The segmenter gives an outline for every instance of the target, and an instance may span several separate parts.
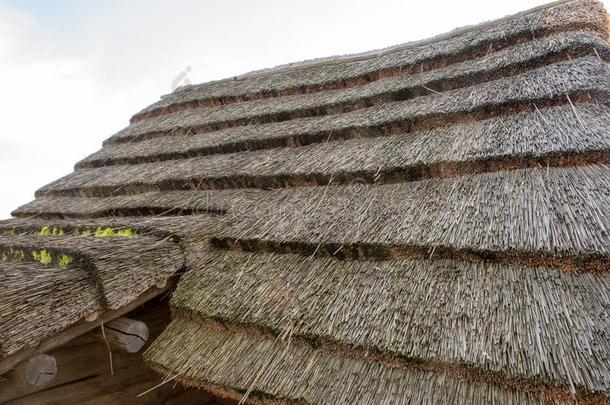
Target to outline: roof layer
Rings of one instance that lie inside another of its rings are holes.
[[[337,353],[317,348],[301,341],[285,341],[218,329],[181,318],[176,318],[147,352],[147,356],[159,370],[170,370],[184,382],[239,399],[240,395],[233,390],[250,393],[250,402],[264,402],[270,397],[280,400],[293,400],[316,404],[357,403],[473,403],[534,404],[551,403],[541,398],[545,395],[555,400],[572,398],[570,394],[548,388],[542,396],[533,386],[523,391],[475,379],[469,379],[455,370],[433,370],[417,365],[413,367],[377,360],[372,356],[362,358],[348,353]],[[521,389],[527,384],[520,384]]]
[[[269,70],[263,73],[246,75],[242,77],[188,87],[167,96],[134,116],[134,121],[192,106],[206,106],[288,94],[317,92],[330,89],[355,86],[387,77],[431,70],[448,65],[489,55],[508,46],[557,33],[582,29],[599,33],[605,38],[608,29],[605,10],[601,4],[593,1],[581,1],[548,7],[481,27],[470,27],[466,30],[458,31],[432,41],[409,44],[378,52],[368,52],[362,56],[336,57],[322,62]]]
[[[40,342],[56,333],[76,324],[91,314],[121,308],[151,289],[155,289],[156,283],[165,281],[179,271],[184,269],[185,261],[181,247],[172,240],[175,231],[180,228],[175,225],[158,227],[128,218],[80,221],[46,221],[38,219],[16,219],[0,221],[0,302],[0,358],[16,354],[20,351],[35,347]]]
[[[370,107],[377,112],[376,116],[384,116],[385,123],[391,117],[400,122],[409,121],[417,128],[445,125],[456,116],[475,113],[486,115],[491,113],[490,109],[501,109],[497,113],[514,104],[530,104],[534,102],[558,102],[566,97],[566,93],[576,99],[586,95],[607,97],[608,86],[610,79],[605,61],[596,55],[551,64],[511,77],[505,77],[463,88],[400,101],[395,101],[381,98],[378,103],[355,104],[361,108]],[[289,99],[280,98],[275,104],[268,100],[235,104],[214,108],[185,110],[177,113],[150,119],[140,123],[134,124],[113,136],[108,143],[125,142],[172,134],[185,134],[214,131],[225,128],[284,121],[303,117],[332,115],[334,110],[321,108],[322,104],[303,111],[301,102],[305,95],[295,96],[292,104]],[[349,118],[363,114],[357,108]],[[368,119],[368,126],[374,124]],[[355,105],[350,99],[349,106]],[[440,115],[444,120],[438,121]],[[366,119],[366,115],[360,119]]]
[[[609,390],[607,357],[610,352],[610,320],[607,316],[610,305],[610,280],[604,276],[568,273],[557,269],[442,260],[341,261],[331,258],[311,258],[305,261],[300,255],[225,251],[214,251],[200,266],[215,271],[187,273],[172,298],[173,310],[181,316],[245,325],[276,335],[304,336],[318,344],[335,345],[347,350],[364,347],[373,352],[399,358],[416,359],[423,363],[468,367],[482,373],[493,372],[512,379],[555,381],[560,385],[584,388],[585,392]]]
[[[360,185],[317,187],[268,192],[250,204],[236,205],[231,211],[218,235],[217,240],[239,241],[243,247],[262,248],[266,244],[275,249],[327,254],[341,248],[341,256],[359,256],[359,248],[370,248],[363,254],[384,257],[392,254],[391,247],[405,247],[395,253],[408,253],[410,247],[435,248],[439,257],[443,255],[442,248],[467,253],[491,254],[497,259],[525,254],[526,262],[538,257],[548,259],[577,257],[575,266],[586,268],[587,257],[604,258],[600,270],[608,271],[606,257],[610,252],[610,193],[610,168],[606,166],[584,166],[580,167],[502,171],[486,174],[377,186]]]
[[[79,170],[49,186],[40,193],[67,196],[106,196],[164,190],[191,189],[194,182],[201,189],[241,188],[247,187],[270,188],[326,184],[332,179],[333,184],[355,181],[380,184],[423,179],[429,177],[444,177],[527,167],[580,165],[588,163],[609,163],[610,140],[607,136],[607,129],[610,122],[610,109],[605,106],[586,103],[573,108],[569,106],[551,107],[530,112],[466,123],[413,134],[318,144],[297,148],[268,149],[254,152],[244,152],[132,165],[118,165],[89,170]]]
[[[147,237],[111,237],[69,236],[44,236],[34,235],[14,236],[0,236],[0,249],[7,250],[35,251],[41,249],[47,250],[54,256],[65,254],[73,256],[89,269],[102,293],[109,309],[117,309],[125,305],[159,281],[164,281],[183,267],[184,263],[182,254],[176,244]]]
[[[79,267],[61,268],[33,263],[14,263],[0,262],[0,329],[0,357],[12,354],[25,346],[34,345],[43,339],[77,322],[89,313],[101,310],[101,296],[87,270]]]

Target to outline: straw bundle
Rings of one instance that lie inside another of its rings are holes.
[[[254,198],[264,192],[256,189],[236,189],[232,190],[220,190],[156,192],[101,198],[51,197],[41,197],[16,209],[12,214],[19,217],[27,217],[35,215],[41,217],[73,217],[142,216],[188,216],[202,214],[223,214],[235,204],[241,204]],[[192,187],[197,189],[197,183]]]
[[[215,219],[205,216],[192,216],[187,218],[150,217],[145,219],[133,217],[108,217],[96,219],[51,219],[29,218],[16,218],[0,221],[0,234],[24,235],[39,234],[42,228],[61,230],[62,235],[86,236],[88,234],[94,235],[98,229],[109,229],[118,231],[127,229],[132,231],[134,237],[146,236],[166,240],[179,240],[180,235],[189,234],[203,234],[208,237],[213,234]],[[119,231],[117,236],[121,236]]]
[[[610,251],[610,188],[609,166],[584,166],[576,168],[539,169],[519,170],[381,186],[335,186],[272,191],[253,203],[235,204],[223,224],[217,239],[238,242],[247,249],[265,248],[332,255],[336,250],[339,256],[426,256],[434,247],[437,256],[450,255],[465,259],[470,253],[482,258],[500,258],[513,256],[527,261],[548,260],[562,257],[568,260],[565,265],[608,272],[608,255]],[[578,259],[569,264],[570,257]]]
[[[145,359],[160,371],[166,370],[185,384],[203,387],[221,395],[226,395],[239,400],[244,393],[250,393],[249,397],[255,403],[273,403],[274,399],[316,404],[417,403],[446,404],[479,403],[520,404],[539,404],[548,403],[532,388],[523,392],[482,381],[471,380],[466,376],[448,371],[437,372],[415,367],[400,367],[321,350],[302,342],[287,342],[216,330],[182,318],[176,318],[145,353]],[[543,392],[557,402],[569,402],[571,395],[550,388]],[[585,396],[581,401],[587,403]]]

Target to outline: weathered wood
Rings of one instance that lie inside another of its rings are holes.
[[[122,317],[114,320],[104,325],[104,334],[98,334],[98,337],[104,339],[114,348],[125,351],[129,353],[136,353],[145,345],[149,337],[149,330],[146,324],[141,321]]]
[[[55,358],[46,354],[39,354],[34,356],[33,356],[17,366],[15,373],[16,382],[29,385],[40,387],[45,385],[55,378],[57,371],[57,363]]]
[[[135,300],[129,304],[117,310],[109,310],[101,314],[98,322],[90,322],[82,321],[65,330],[42,341],[35,347],[23,349],[12,355],[0,360],[0,375],[12,370],[15,366],[33,355],[46,352],[62,345],[77,337],[82,335],[100,326],[100,322],[104,323],[108,322],[122,316],[154,298],[164,294],[174,288],[177,282],[177,278],[170,278],[166,286],[161,289],[153,287],[142,294]]]
[[[13,370],[0,378],[0,404],[6,400],[30,392],[37,391],[48,385],[55,380],[58,368],[56,357],[45,354],[40,354],[33,356],[21,363]]]

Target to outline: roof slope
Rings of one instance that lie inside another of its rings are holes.
[[[558,3],[428,40],[363,54],[293,64],[220,81],[182,88],[136,114],[129,126],[107,140],[99,151],[78,162],[74,172],[38,190],[35,201],[16,209],[14,219],[1,223],[0,250],[7,253],[0,281],[12,287],[42,271],[33,300],[27,300],[16,286],[4,306],[21,305],[30,319],[42,319],[47,308],[55,305],[54,288],[75,288],[81,294],[59,303],[70,316],[54,327],[36,321],[26,341],[14,341],[20,330],[0,308],[3,355],[32,344],[77,320],[87,307],[114,308],[123,306],[158,281],[183,272],[171,302],[174,320],[144,356],[154,368],[188,385],[200,386],[223,396],[253,402],[360,403],[505,403],[610,402],[610,77],[607,15],[600,3],[585,0]],[[67,255],[73,259],[64,275],[58,276]],[[52,258],[35,264],[43,251]]]

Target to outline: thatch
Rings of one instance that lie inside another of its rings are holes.
[[[237,242],[243,249],[275,249],[349,257],[363,257],[428,256],[432,252],[436,258],[445,256],[461,258],[474,254],[478,259],[512,257],[516,260],[548,262],[557,259],[560,264],[600,271],[608,270],[603,260],[609,253],[608,222],[610,207],[608,165],[578,167],[530,169],[437,179],[380,186],[349,185],[265,191],[247,189],[161,192],[102,198],[78,198],[52,197],[40,198],[16,211],[16,215],[25,216],[39,214],[80,217],[126,213],[146,215],[153,211],[172,216],[211,211],[227,214],[215,238],[221,244]]]
[[[417,73],[490,55],[509,46],[553,34],[572,30],[585,29],[607,36],[607,26],[605,11],[600,3],[589,1],[578,1],[540,10],[517,17],[452,33],[446,38],[403,45],[379,52],[368,52],[360,58],[352,56],[348,58],[336,57],[322,63],[306,64],[294,64],[289,68],[272,69],[260,74],[250,74],[243,77],[198,85],[179,90],[141,111],[133,117],[131,121],[139,121],[149,117],[191,107],[219,105],[249,100],[351,87],[393,76]]]
[[[106,309],[116,309],[131,301],[155,282],[163,280],[184,268],[186,264],[202,260],[202,249],[208,249],[208,240],[215,230],[216,222],[214,218],[201,216],[181,219],[158,217],[144,219],[126,217],[79,220],[15,219],[0,221],[0,254],[9,261],[0,262],[0,323],[0,357],[11,354],[27,346],[34,346],[43,339],[76,323],[89,313]],[[48,258],[45,265],[34,263],[32,254],[42,253]],[[122,230],[130,230],[131,237],[109,236],[109,229],[120,235]],[[70,262],[58,267],[60,257],[70,257]],[[182,250],[189,251],[183,257]]]
[[[311,157],[315,160],[340,159],[345,155],[358,160],[357,151],[360,145],[371,148],[370,154],[374,154],[383,145],[404,150],[406,144],[414,149],[422,145],[420,153],[424,153],[429,148],[438,149],[437,143],[451,143],[462,142],[459,147],[470,147],[477,151],[482,133],[494,140],[514,129],[515,135],[519,140],[528,135],[528,142],[538,146],[541,141],[534,138],[546,136],[554,139],[561,145],[565,145],[571,131],[581,134],[585,132],[583,142],[589,142],[597,122],[607,115],[607,106],[588,103],[570,105],[566,98],[566,104],[547,108],[542,107],[513,115],[503,115],[479,121],[462,122],[425,131],[401,132],[401,125],[391,121],[382,122],[383,116],[376,119],[374,126],[366,126],[366,116],[360,125],[342,119],[334,123],[325,119],[314,125],[309,118],[301,127],[297,125],[302,119],[273,124],[257,125],[233,128],[213,133],[164,137],[124,144],[110,144],[76,165],[77,169],[119,164],[128,164],[184,159],[200,156],[207,157],[193,162],[214,162],[214,167],[223,167],[228,175],[242,167],[256,176],[266,165],[277,164],[281,167],[282,158],[298,161],[290,171],[297,171],[302,165],[311,166],[312,162],[305,164],[303,160]],[[290,150],[273,150],[256,153],[231,154],[232,150],[246,149],[250,150],[274,146],[285,146],[292,147],[341,140],[347,141]],[[587,124],[585,128],[573,119],[578,112],[581,121]],[[523,153],[523,148],[515,139],[513,148]],[[533,125],[532,134],[525,135],[527,125]],[[350,138],[370,138],[374,139],[357,142]],[[383,161],[393,157],[392,153],[382,158],[374,157]],[[213,156],[218,153],[229,153],[227,157]],[[221,141],[220,133],[224,133],[228,139]],[[556,133],[560,131],[566,132],[560,139]],[[233,136],[242,139],[228,142]],[[499,144],[498,149],[505,150],[506,146]],[[258,158],[258,165],[249,162]],[[215,147],[219,142],[224,142],[222,147]],[[410,156],[415,152],[404,151]],[[172,161],[172,166],[181,163]],[[331,172],[337,169],[324,168]],[[381,139],[385,134],[389,139]],[[534,152],[540,149],[533,147]]]
[[[404,252],[399,249],[397,253],[408,253],[409,248],[437,249],[437,255],[443,255],[443,248],[465,252],[496,253],[503,255],[515,255],[559,257],[577,256],[584,267],[586,257],[608,258],[610,251],[610,167],[602,165],[564,168],[549,168],[508,171],[444,179],[436,179],[392,185],[372,186],[331,186],[267,192],[251,203],[234,204],[217,238],[238,241],[245,248],[267,248],[329,254],[339,249],[340,256],[361,255],[360,247],[368,247],[368,254],[387,254],[394,247],[406,247]],[[601,266],[608,271],[608,261]]]
[[[69,217],[73,218],[90,217],[125,216],[188,216],[202,214],[223,215],[235,204],[242,204],[255,198],[265,191],[254,189],[232,189],[230,190],[206,190],[155,192],[99,198],[57,197],[41,197],[16,209],[11,215],[25,218],[33,216],[40,217]],[[198,188],[195,183],[193,189]]]
[[[160,370],[167,370],[168,376],[190,385],[201,386],[221,395],[225,389],[235,389],[234,398],[239,399],[241,394],[250,393],[249,398],[253,399],[269,397],[313,404],[400,403],[460,404],[467,403],[532,404],[548,403],[539,396],[530,392],[523,392],[484,382],[471,381],[466,378],[444,372],[439,373],[420,368],[403,368],[350,356],[319,350],[305,343],[261,338],[212,329],[182,318],[176,318],[145,353],[145,358]]]
[[[417,126],[425,126],[419,121],[426,121],[426,126],[432,126],[431,119],[440,115],[449,116],[437,125],[446,125],[451,116],[470,113],[483,109],[488,115],[491,108],[501,108],[511,106],[516,103],[530,105],[541,100],[565,98],[566,92],[575,98],[584,97],[588,92],[592,96],[605,96],[610,83],[608,68],[604,60],[596,56],[590,56],[557,63],[522,73],[513,77],[506,77],[460,89],[418,97],[392,103],[390,99],[380,98],[378,103],[365,102],[361,104],[355,103],[360,108],[367,107],[381,115],[385,115],[382,111],[387,108],[400,109],[400,121],[417,122]],[[240,103],[215,108],[186,110],[153,118],[130,126],[113,136],[107,143],[128,141],[170,134],[185,134],[218,130],[223,128],[286,120],[310,116],[329,114],[333,111],[323,109],[324,105],[332,106],[339,101],[341,97],[327,103],[314,101],[311,108],[304,108],[304,97],[319,98],[326,94],[335,94],[330,92]],[[362,114],[362,110],[355,110],[351,116]],[[354,100],[350,99],[346,104],[354,106]],[[408,91],[407,87],[397,91]],[[354,91],[361,94],[357,87]],[[417,83],[420,88],[423,83]]]
[[[323,343],[337,345],[348,350],[352,346],[368,351],[426,362],[469,366],[484,374],[490,372],[504,374],[509,378],[549,381],[553,385],[565,385],[592,392],[610,390],[610,366],[607,356],[610,351],[610,320],[607,315],[610,302],[610,279],[592,274],[573,274],[550,268],[525,268],[486,263],[471,263],[447,260],[342,261],[331,258],[316,258],[304,260],[301,256],[227,251],[214,251],[202,259],[198,269],[185,275],[172,299],[172,307],[179,316],[192,316],[234,324],[244,325],[276,335],[300,336],[317,344]]]
[[[104,298],[105,306],[110,309],[117,309],[132,301],[158,281],[164,281],[179,270],[183,269],[184,259],[179,247],[175,243],[148,237],[128,237],[102,238],[82,236],[1,235],[0,240],[0,251],[7,252],[14,250],[29,252],[44,250],[49,252],[54,263],[61,255],[68,255],[76,259],[76,263],[90,271]]]
[[[298,148],[278,148],[176,160],[169,163],[165,161],[134,165],[118,165],[89,170],[78,170],[44,189],[46,193],[54,195],[105,196],[148,191],[191,189],[195,183],[199,189],[242,188],[247,187],[271,188],[308,185],[326,185],[332,177],[334,184],[355,181],[378,183],[419,180],[428,177],[441,177],[536,166],[560,166],[588,163],[610,163],[610,139],[607,135],[607,129],[610,125],[610,109],[606,106],[588,103],[539,109],[533,112],[515,114],[409,134],[316,144]]]
[[[173,218],[152,216],[144,219],[140,217],[130,217],[109,216],[98,219],[67,219],[51,218],[43,219],[34,217],[30,218],[16,218],[0,221],[0,234],[23,235],[31,235],[40,234],[45,227],[53,237],[53,230],[57,230],[56,234],[63,233],[55,236],[75,235],[82,236],[88,233],[95,235],[96,231],[110,229],[119,232],[126,229],[133,231],[134,236],[146,236],[169,241],[179,241],[182,235],[202,235],[209,238],[214,232],[215,219],[208,216],[190,216],[183,218]]]
[[[102,297],[88,271],[79,267],[60,268],[33,263],[14,263],[0,262],[0,357],[7,356],[27,346],[33,346],[43,339],[77,322],[89,313],[100,310]]]

